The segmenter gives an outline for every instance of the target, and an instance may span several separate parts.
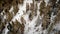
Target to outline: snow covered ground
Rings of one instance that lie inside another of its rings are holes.
[[[38,8],[37,12],[37,16],[34,16],[31,22],[29,19],[29,12],[30,14],[29,10],[27,14],[26,11],[26,4],[27,2],[30,6],[30,3],[34,3],[33,2],[32,0],[24,0],[24,1],[23,5],[18,4],[20,5],[18,5],[19,9],[17,13],[13,18],[12,21],[15,21],[16,19],[20,22],[22,21],[20,20],[22,16],[25,20],[26,22],[27,23],[23,25],[25,25],[24,31],[24,34],[43,34],[41,33],[46,34],[48,32],[46,30],[42,30],[42,25],[41,27],[42,23],[42,19],[43,15],[41,16],[40,17],[40,12],[38,11],[39,9],[39,4],[41,3],[37,3],[38,7],[37,10]],[[60,24],[59,24],[55,26],[54,27],[54,28],[60,30]],[[6,33],[10,30],[7,29],[7,27],[5,27],[4,31],[6,32],[2,34],[8,34]],[[45,0],[47,6],[49,0]],[[13,9],[13,5],[9,11],[11,12]],[[55,16],[51,15],[52,16],[51,19],[53,22],[52,18],[53,20]],[[36,28],[35,25],[38,24],[38,26]],[[5,25],[7,26],[8,24]]]

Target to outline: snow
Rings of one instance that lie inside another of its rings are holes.
[[[49,1],[50,0],[45,0],[46,4],[46,7],[47,5]]]
[[[24,14],[23,10],[24,11],[26,11],[26,3],[30,3],[29,4],[33,2],[32,0],[25,0],[23,5],[18,5],[19,9],[18,13],[16,15],[12,20],[15,20],[16,19],[20,21],[19,18],[20,20],[21,16],[26,20],[26,22],[24,30],[24,34],[39,34],[40,33],[41,34],[42,33],[42,29],[41,24],[37,27],[35,27],[36,23],[35,22],[37,19],[39,15],[39,11],[37,9],[37,16],[33,17],[33,20],[31,22],[29,19],[29,15],[30,11],[27,12],[29,13]],[[39,29],[39,31],[37,33],[36,30]],[[38,5],[39,7],[39,4]],[[38,9],[39,9],[39,8],[38,7]],[[41,20],[41,17],[40,18]],[[36,28],[36,29],[35,30],[35,28]]]
[[[42,16],[39,16],[40,12],[38,11],[41,8],[39,7],[40,3],[37,3],[38,4],[37,6],[38,6],[38,10],[37,10],[37,16],[35,16],[33,17],[32,21],[29,20],[29,14],[31,11],[28,11],[28,13],[24,14],[24,12],[26,12],[26,3],[29,3],[30,4],[30,3],[33,3],[33,1],[32,0],[24,0],[24,2],[23,5],[21,5],[19,3],[18,8],[20,9],[18,10],[17,14],[13,17],[12,21],[15,21],[17,19],[20,22],[21,17],[23,17],[25,20],[26,21],[26,24],[24,24],[25,25],[25,28],[24,28],[24,34],[42,34],[43,31],[43,34],[46,34],[47,33],[47,30],[44,30],[42,31],[42,26],[41,25],[42,25],[42,23],[40,23],[40,25],[36,27],[35,26],[36,25],[36,22],[38,18],[38,16],[40,20],[42,20],[43,15]],[[53,22],[53,19],[56,17],[56,15],[54,17],[52,12],[52,15],[51,15],[52,17],[51,17],[51,22]],[[7,32],[10,31],[7,28],[5,28],[5,34],[7,34]],[[60,28],[60,25],[57,25],[55,28],[56,29],[60,30],[59,28]],[[13,11],[13,5],[9,11],[11,12]],[[47,6],[49,0],[45,0],[46,3],[46,6]],[[36,31],[37,29],[38,31]],[[41,2],[41,1],[40,1]],[[5,17],[4,17],[5,18]],[[59,27],[59,28],[58,28]]]
[[[60,23],[57,23],[54,27],[54,29],[58,30],[59,32],[60,28]]]

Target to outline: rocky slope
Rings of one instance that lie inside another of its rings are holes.
[[[0,34],[60,34],[60,0],[0,0]]]

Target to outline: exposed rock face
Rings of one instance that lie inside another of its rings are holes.
[[[60,26],[59,28],[60,24],[60,0],[0,0],[0,34],[60,34]]]

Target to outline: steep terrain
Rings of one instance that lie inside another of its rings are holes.
[[[0,0],[0,34],[60,34],[60,0]]]

